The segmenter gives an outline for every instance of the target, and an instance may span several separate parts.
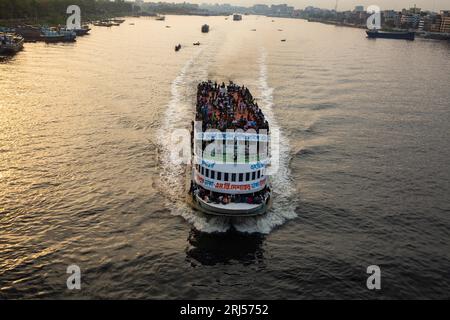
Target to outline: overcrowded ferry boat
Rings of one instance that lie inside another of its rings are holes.
[[[272,202],[270,181],[266,170],[270,164],[270,147],[269,125],[256,101],[252,96],[248,88],[231,83],[227,84],[209,81],[198,84],[195,120],[192,124],[191,140],[192,152],[191,166],[189,170],[190,179],[189,200],[195,208],[207,214],[227,216],[252,216],[264,214],[270,207]]]

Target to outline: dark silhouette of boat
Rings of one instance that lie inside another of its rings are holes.
[[[195,46],[199,46],[200,44],[200,42],[197,42],[192,44]]]
[[[20,35],[13,33],[0,33],[0,54],[5,54],[12,55],[23,49],[24,38]]]
[[[415,32],[403,31],[384,31],[372,30],[368,30],[366,31],[368,38],[374,38],[393,39],[397,39],[408,40],[412,41],[415,40]]]
[[[233,21],[240,21],[242,20],[242,16],[239,14],[233,14]]]
[[[83,36],[88,34],[91,29],[87,26],[83,26],[82,28],[78,29],[73,29],[73,30],[76,34],[76,36]]]
[[[179,44],[175,46],[175,50],[176,52],[180,50],[181,48],[181,44]]]
[[[209,25],[205,24],[203,26],[202,24],[201,31],[203,33],[208,33],[209,31]]]
[[[19,26],[14,29],[15,33],[20,35],[24,38],[26,42],[30,42],[43,41],[41,30],[39,27],[27,25],[23,25],[25,26]]]

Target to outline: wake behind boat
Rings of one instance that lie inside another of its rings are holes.
[[[193,148],[192,165],[189,172],[190,178],[189,202],[197,209],[207,214],[227,216],[252,216],[264,214],[271,207],[271,190],[269,178],[266,174],[266,170],[269,164],[269,125],[257,103],[247,88],[235,85],[231,82],[227,86],[223,83],[219,84],[209,81],[198,84],[195,121],[191,136]]]

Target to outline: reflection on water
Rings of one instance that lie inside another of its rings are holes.
[[[367,40],[363,29],[341,28],[298,20],[246,16],[238,23],[219,17],[165,16],[170,28],[153,19],[131,19],[117,28],[94,27],[90,35],[68,45],[26,44],[25,50],[0,64],[0,298],[11,298],[227,298],[372,298],[374,294],[364,288],[367,265],[381,264],[384,288],[377,298],[448,298],[450,261],[449,240],[450,184],[448,133],[450,129],[448,77],[450,73],[449,44],[419,39],[413,42]],[[164,162],[171,130],[188,128],[193,116],[197,82],[208,78],[239,83],[249,87],[273,125],[277,124],[282,132],[281,170],[274,179],[274,205],[269,215],[235,223],[233,232],[225,219],[202,218],[184,203],[185,170]],[[66,290],[66,266],[75,263],[82,267],[82,290],[76,294]],[[199,27],[206,22],[212,27],[208,34],[202,34]],[[183,48],[177,53],[172,49],[178,42]]]
[[[190,232],[188,239],[189,245],[186,251],[188,261],[194,266],[198,263],[205,265],[212,266],[218,264],[226,264],[236,262],[243,265],[258,264],[263,263],[264,255],[263,243],[266,237],[261,234],[250,234],[242,233],[231,230],[224,233],[207,233],[199,231],[193,228]]]

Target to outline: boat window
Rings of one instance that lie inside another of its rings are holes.
[[[201,167],[201,175],[204,175],[204,167]]]
[[[215,171],[213,170],[211,170],[211,177],[210,175],[211,179],[215,179]]]
[[[248,171],[246,174],[246,179],[244,180],[249,181],[250,181],[250,174]]]
[[[205,176],[209,178],[209,169],[206,169]],[[258,177],[259,179],[259,174]]]
[[[239,182],[242,182],[243,180],[243,173],[239,173]]]
[[[236,173],[232,173],[232,182],[236,182]]]
[[[221,180],[222,178],[222,173],[221,172],[217,172],[217,180]]]
[[[259,179],[261,176],[261,172],[259,169],[257,172],[257,178]]]
[[[252,172],[252,180],[255,180],[256,178],[256,172],[254,172],[256,171]]]
[[[224,173],[224,181],[229,181],[229,173],[225,172],[227,173]]]

